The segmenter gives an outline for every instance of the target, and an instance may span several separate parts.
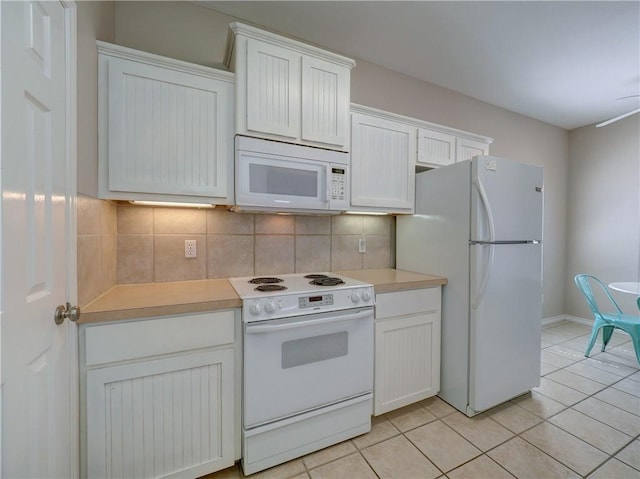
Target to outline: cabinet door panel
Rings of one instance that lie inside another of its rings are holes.
[[[225,349],[162,359],[152,360],[87,371],[87,423],[88,477],[115,478],[132,477],[197,477],[232,465],[234,460],[233,349]]]
[[[374,415],[378,415],[435,395],[439,391],[440,377],[440,311],[380,320],[376,320],[375,329],[375,369],[374,392]]]
[[[416,150],[416,128],[402,123],[357,113],[352,113],[352,179],[351,202],[352,206],[378,207],[382,208],[408,210],[413,211],[414,206],[415,174],[414,169]]]
[[[347,144],[346,132],[348,132],[348,108],[350,95],[349,72],[348,68],[317,59],[307,57],[303,57],[302,64],[302,140],[316,142],[339,146]]]
[[[300,84],[301,54],[281,48],[253,39],[247,39],[247,130],[277,135],[294,139],[298,137],[300,129]]]
[[[232,117],[232,84],[169,69],[113,57],[108,62],[108,187],[110,191],[123,192],[218,197],[227,197],[227,166],[232,155],[231,132],[228,119]]]
[[[487,155],[489,151],[489,145],[487,144],[472,140],[462,138],[458,138],[456,142],[456,161],[463,161],[471,158],[478,155]]]
[[[422,164],[438,166],[444,166],[450,164],[455,163],[456,159],[456,140],[455,136],[429,130],[420,128],[418,134],[418,163]]]

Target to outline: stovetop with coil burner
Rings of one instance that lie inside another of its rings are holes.
[[[243,320],[247,322],[287,317],[326,311],[330,311],[354,308],[365,306],[374,306],[374,295],[373,286],[367,283],[331,273],[324,273],[290,274],[251,277],[229,278],[230,283],[243,301]]]

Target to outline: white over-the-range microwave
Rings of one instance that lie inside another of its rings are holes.
[[[234,211],[247,211],[336,214],[347,210],[349,205],[349,153],[236,135],[235,142],[235,202]]]

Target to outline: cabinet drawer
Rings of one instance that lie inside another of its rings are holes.
[[[441,287],[437,287],[377,294],[376,297],[376,319],[380,319],[422,312],[439,310],[441,302]]]
[[[235,314],[232,310],[136,321],[93,326],[87,326],[85,331],[86,361],[87,366],[134,359],[233,343]]]

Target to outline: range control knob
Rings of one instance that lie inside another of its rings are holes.
[[[276,310],[276,305],[271,301],[269,301],[264,304],[264,310],[265,312],[270,314],[275,312]]]
[[[369,302],[371,299],[371,295],[369,291],[370,290],[364,290],[362,293],[362,300],[366,302]]]
[[[253,303],[249,308],[249,310],[250,314],[255,316],[260,314],[261,311],[260,304],[256,302],[257,303]]]
[[[361,297],[359,292],[355,291],[350,296],[353,303],[356,304],[360,301]]]

